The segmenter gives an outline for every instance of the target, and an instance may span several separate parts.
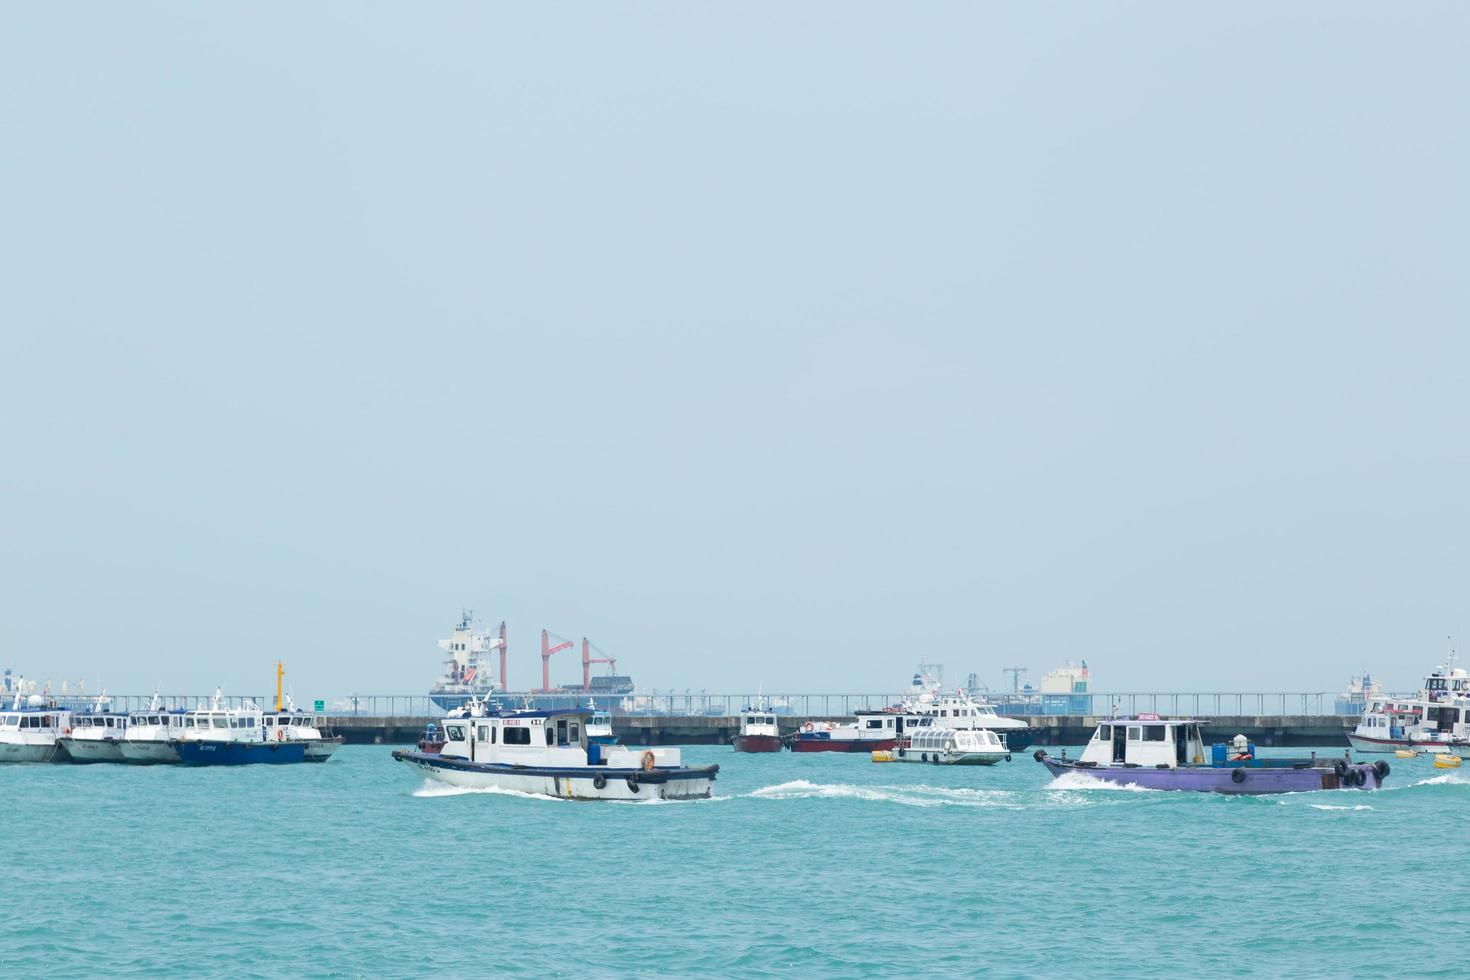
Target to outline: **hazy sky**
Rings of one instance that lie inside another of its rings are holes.
[[[1002,687],[1002,667],[1087,659],[1098,690],[1335,690],[1365,667],[1406,688],[1441,658],[1447,633],[1470,635],[1467,547],[1470,215],[1469,10],[1463,3],[1196,6],[1161,3],[62,4],[0,4],[0,509],[0,667],[122,691],[265,690],[279,655],[299,696],[426,691],[460,607],[511,627],[513,687],[537,681],[539,629],[593,639],[646,689],[898,690],[921,655]],[[565,652],[553,678],[579,675]]]

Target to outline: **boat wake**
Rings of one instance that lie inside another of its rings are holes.
[[[1044,788],[1048,790],[1077,790],[1115,792],[1155,793],[1165,791],[1132,784],[1121,784],[1094,778],[1078,772],[1066,772],[1056,777]]]
[[[1350,812],[1363,811],[1371,811],[1375,808],[1368,804],[1349,805],[1313,804],[1308,804],[1310,808],[1323,811],[1346,811]]]
[[[922,785],[904,786],[869,786],[817,783],[806,780],[794,780],[757,789],[748,794],[751,798],[768,799],[851,799],[875,802],[884,802],[919,807],[958,806],[1019,808],[1014,793],[1001,790],[982,790]]]
[[[575,802],[555,797],[496,787],[458,787],[425,779],[422,786],[412,792],[412,796],[419,798],[451,797],[469,795],[495,795],[555,802]]]

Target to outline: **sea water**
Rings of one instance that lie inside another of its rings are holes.
[[[737,755],[727,747],[686,747],[686,763],[722,765],[712,800],[659,803],[588,803],[443,787],[391,759],[388,748],[348,746],[326,765],[223,768],[16,765],[0,768],[4,867],[0,960],[7,976],[484,976],[498,974],[933,975],[1465,975],[1470,891],[1460,859],[1470,825],[1470,771],[1436,771],[1428,758],[1394,759],[1387,790],[1237,797],[1102,788],[1074,775],[1055,780],[1025,752],[991,769],[873,763],[859,754]]]

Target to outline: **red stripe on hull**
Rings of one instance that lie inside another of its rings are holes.
[[[854,740],[808,739],[797,738],[791,742],[791,751],[796,752],[868,752],[876,750],[890,750],[896,747],[897,739],[866,739]]]
[[[765,735],[744,735],[735,737],[734,748],[736,752],[761,753],[770,753],[782,751],[781,739],[777,736]]]

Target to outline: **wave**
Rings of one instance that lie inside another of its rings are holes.
[[[1060,774],[1050,783],[1045,786],[1045,790],[1078,790],[1116,792],[1154,793],[1163,791],[1130,783],[1122,784],[1095,778],[1075,771]]]
[[[1325,811],[1371,811],[1374,809],[1371,805],[1361,804],[1348,806],[1344,805],[1318,804],[1308,804],[1310,808]]]
[[[1008,791],[932,786],[920,784],[911,786],[861,785],[838,783],[815,783],[808,780],[798,779],[756,789],[747,796],[760,799],[851,799],[874,802],[883,802],[920,807],[960,806],[979,807],[1016,807],[1015,794]]]
[[[498,787],[458,787],[426,779],[422,786],[412,791],[412,796],[419,798],[434,798],[470,795],[497,795],[559,803],[590,802],[586,800],[571,799]],[[712,796],[698,799],[665,799],[657,798],[592,801],[626,805],[641,806],[727,801],[733,798],[729,796]]]

